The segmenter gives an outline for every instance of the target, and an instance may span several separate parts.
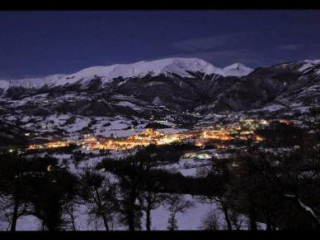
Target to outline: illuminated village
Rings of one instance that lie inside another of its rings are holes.
[[[195,146],[204,147],[210,140],[229,141],[235,139],[247,140],[252,139],[257,142],[262,141],[264,138],[254,133],[255,129],[268,125],[270,122],[276,120],[261,120],[248,119],[241,121],[237,124],[228,126],[219,126],[202,128],[198,130],[192,130],[176,133],[165,133],[160,130],[156,130],[149,128],[144,129],[141,133],[121,138],[105,138],[87,135],[83,139],[77,140],[63,140],[50,142],[42,144],[33,144],[29,146],[27,150],[46,149],[60,148],[67,147],[73,144],[77,145],[86,150],[115,150],[119,151],[131,149],[139,147],[145,147],[152,144],[157,145],[164,145],[181,142],[190,142],[195,144]],[[285,119],[277,120],[278,121],[287,124],[291,124],[291,122]]]

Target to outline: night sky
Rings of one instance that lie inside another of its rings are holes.
[[[0,79],[8,79],[43,76],[58,73],[72,73],[87,67],[99,65],[108,65],[116,63],[129,63],[139,61],[170,57],[197,57],[209,61],[215,66],[222,67],[239,61],[250,67],[264,66],[282,62],[306,59],[320,59],[320,11],[305,10],[301,11],[215,11],[211,10],[201,11],[189,11],[76,11],[0,12]]]

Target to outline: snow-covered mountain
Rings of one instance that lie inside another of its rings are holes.
[[[304,71],[312,69],[314,67],[319,67],[320,61],[320,60],[305,60],[303,61],[304,63],[298,70],[302,72],[304,72]],[[318,69],[318,74],[320,74],[320,72]]]
[[[75,73],[67,75],[58,74],[49,76],[42,78],[34,78],[6,81],[1,81],[0,88],[7,89],[10,87],[16,87],[21,86],[25,88],[39,88],[45,85],[54,86],[61,86],[74,83],[80,81],[84,82],[89,81],[98,76],[103,82],[109,82],[114,79],[120,77],[125,78],[143,77],[147,75],[156,76],[163,74],[167,76],[171,74],[175,74],[182,77],[192,77],[189,73],[202,73],[206,75],[210,75],[214,74],[224,76],[224,77],[231,76],[241,77],[249,74],[253,70],[239,63],[233,64],[224,68],[219,68],[201,59],[193,58],[166,58],[168,59],[163,59],[151,61],[141,61],[130,64],[116,64],[109,66],[98,66],[87,68]]]
[[[46,85],[51,86],[55,85],[59,80],[64,78],[67,75],[61,74],[53,74],[55,75],[50,75],[45,77],[29,78],[20,79],[14,80],[0,80],[0,90],[1,88],[5,90],[6,90],[11,87],[15,87],[32,88],[40,88]]]
[[[87,68],[80,71],[76,73],[69,75],[57,82],[57,85],[71,84],[80,80],[89,80],[96,76],[100,77],[104,81],[109,81],[115,78],[121,77],[124,78],[143,77],[149,74],[153,76],[157,76],[161,74],[167,75],[170,74],[176,74],[182,77],[190,77],[190,74],[187,72],[201,72],[207,74],[219,74],[221,70],[218,68],[205,61],[200,59],[190,58],[171,58],[167,59],[164,59],[152,61],[142,61],[130,64],[117,64],[109,66],[100,66]]]
[[[245,76],[249,74],[254,70],[250,68],[249,68],[244,65],[240,63],[235,63],[233,64],[223,68],[220,75],[225,76]]]
[[[31,116],[26,121],[27,126],[34,126],[34,130],[48,127],[39,124],[47,121],[48,125],[58,125],[57,131],[75,129],[61,123],[70,117],[70,122],[88,128],[88,123],[94,130],[102,127],[93,127],[95,120],[104,118],[111,122],[117,117],[128,119],[124,122],[153,118],[163,119],[191,126],[200,119],[206,120],[208,116],[233,112],[233,115],[244,114],[254,114],[258,116],[281,117],[290,116],[294,117],[307,114],[311,108],[319,106],[320,100],[320,60],[308,60],[277,64],[272,66],[258,68],[253,70],[239,63],[233,64],[224,68],[218,68],[200,59],[171,58],[146,62],[87,68],[76,73],[68,75],[55,75],[43,78],[8,81],[0,80],[0,117],[6,118],[8,122],[21,121],[27,116]],[[59,125],[55,121],[53,115],[65,118]]]
[[[9,81],[4,80],[0,80],[0,89],[7,90],[10,86],[10,85]]]

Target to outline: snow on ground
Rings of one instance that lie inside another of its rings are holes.
[[[181,158],[178,162],[170,164],[161,165],[156,167],[158,169],[162,169],[171,172],[180,172],[182,175],[196,177],[199,171],[204,169],[207,166],[211,165],[211,161],[209,160],[204,159],[198,160],[200,159],[186,158]],[[211,160],[211,155],[210,158]]]
[[[124,107],[127,107],[132,109],[136,111],[140,111],[141,109],[141,107],[137,106],[137,105],[127,101],[121,101],[113,105]]]
[[[77,117],[75,123],[70,126],[66,127],[65,130],[69,132],[75,132],[81,130],[86,127],[87,127],[90,122],[90,119],[88,118],[83,118]]]
[[[301,113],[308,113],[310,111],[310,107],[306,106],[299,106],[301,107],[296,107],[295,110],[297,110]]]
[[[272,112],[277,111],[284,108],[284,106],[276,104],[272,104],[274,105],[269,105],[262,108],[261,110],[264,110]]]
[[[162,82],[158,82],[154,81],[156,82],[151,82],[146,85],[146,87],[148,87],[160,85],[166,85],[166,83]]]
[[[298,107],[302,105],[304,103],[300,102],[297,102],[293,103],[289,106],[294,107]]]
[[[77,168],[92,168],[92,169],[96,167],[101,161],[107,157],[108,156],[99,156],[95,157],[92,157],[88,159],[90,160],[84,161],[83,161],[79,163]]]
[[[23,106],[27,104],[41,104],[47,101],[47,94],[39,94],[35,96],[25,97],[23,99],[19,100],[11,100],[7,102],[11,104],[11,105],[15,107],[19,107]]]
[[[77,115],[63,114],[54,114],[44,117],[23,115],[21,116],[17,115],[13,116],[8,114],[4,117],[9,121],[20,119],[25,130],[32,131],[42,134],[43,133],[49,133],[62,130],[64,135],[63,138],[71,140],[76,140],[82,137],[82,131],[85,127],[89,132],[95,136],[110,137],[127,137],[132,135],[141,133],[149,121],[137,118],[129,119],[122,116],[108,117],[89,117]],[[172,127],[172,128],[161,129],[159,130],[165,133],[176,133],[186,130],[184,129],[172,129],[176,125],[167,120],[160,120],[156,122]],[[132,108],[136,105],[126,101],[120,101],[121,105],[125,106],[129,103]],[[133,128],[133,120],[137,125]]]
[[[209,212],[213,211],[215,214],[219,223],[219,230],[226,230],[226,227],[224,215],[220,208],[219,204],[217,202],[206,200],[202,198],[202,200],[199,199],[200,196],[194,196],[187,194],[183,194],[184,199],[192,202],[193,206],[185,211],[184,213],[177,213],[177,220],[178,230],[203,230],[202,222]],[[152,230],[167,230],[168,220],[170,213],[168,210],[166,205],[162,204],[159,208],[156,209],[151,212],[152,222]],[[243,215],[239,216],[244,222],[241,228],[243,230],[248,230],[247,218]],[[265,229],[265,224],[261,223],[258,223],[258,229]]]
[[[195,167],[196,168],[181,169],[179,171],[183,176],[187,177],[190,176],[188,177],[192,177],[196,176],[199,170],[199,168]]]
[[[182,195],[186,200],[191,201],[194,205],[183,213],[177,213],[177,220],[178,230],[201,230],[201,224],[202,220],[206,215],[208,213],[212,210],[216,212],[220,223],[224,221],[222,212],[219,209],[217,204],[206,202],[204,203],[195,198],[188,194]],[[163,204],[158,208],[151,212],[152,224],[152,230],[167,230],[168,220],[170,213],[167,208],[168,206]]]
[[[117,130],[111,130],[107,128],[103,129],[94,131],[94,134],[97,136],[102,135],[100,136],[107,137],[111,137],[111,134],[114,137],[120,138],[121,137],[127,137],[142,132],[142,130],[140,129],[133,129]]]
[[[65,124],[65,122],[72,116],[69,114],[63,114],[59,115],[55,114],[56,115],[52,115],[46,118],[47,122],[54,122],[52,123],[56,126],[60,126],[64,124]]]
[[[31,117],[29,116],[24,116],[20,121],[24,123],[29,121]]]
[[[26,216],[24,216],[18,219],[17,224],[17,231],[36,231],[41,229],[42,225],[42,221],[38,218],[34,216],[30,215]]]
[[[52,154],[52,157],[62,160],[66,159],[70,159],[73,155],[74,154],[58,154],[54,153],[56,154]]]
[[[225,230],[226,228],[223,212],[221,210],[218,203],[199,196],[192,196],[188,194],[181,194],[185,200],[191,201],[193,205],[183,213],[177,213],[176,217],[177,219],[178,230],[202,230],[202,222],[208,213],[213,211],[218,219],[220,230]],[[81,204],[76,207],[75,219],[76,230],[86,230],[90,231],[101,230],[105,230],[100,218],[91,222],[87,212],[88,208],[85,204]],[[170,214],[167,203],[163,203],[156,209],[152,210],[151,214],[152,224],[152,230],[167,230],[168,220]],[[182,158],[177,164],[172,164],[170,168],[175,167],[180,168],[180,171],[185,175],[194,176],[197,169],[205,164],[208,160],[199,160]],[[27,230],[32,231],[36,231],[41,229],[42,223],[38,218],[30,215],[19,218],[17,225],[17,231],[23,231]],[[78,175],[87,167],[94,168],[105,156],[95,156],[81,162],[75,167],[74,163],[71,160],[66,163],[70,172]],[[116,183],[118,182],[118,177],[112,173],[111,173],[102,169],[96,171],[108,178],[111,182]],[[110,151],[110,155],[114,157],[117,156],[120,158],[129,154],[134,154],[134,151],[118,152],[120,151]],[[113,230],[127,230],[127,227],[115,222],[109,227]],[[52,155],[60,160],[66,160],[70,158],[71,154],[54,154]],[[0,230],[6,231],[8,227],[8,223],[4,221],[0,221]],[[240,217],[245,221],[241,229],[248,229],[247,219],[244,215]],[[145,230],[145,214],[143,214],[141,221],[142,230]],[[260,223],[258,225],[260,229],[265,229],[265,225]]]
[[[19,231],[29,231],[27,230],[34,231],[39,230],[42,224],[42,223],[37,217],[30,215],[26,216],[23,216],[19,218],[17,222],[16,229]],[[9,225],[10,217],[8,220],[9,214],[7,218],[5,215],[6,213],[11,214],[9,213],[13,211],[13,206],[12,209],[8,208],[6,208],[6,211],[4,211],[0,212],[0,231],[8,231],[10,227]],[[0,204],[3,204],[3,201],[5,201],[3,196],[0,196]]]
[[[193,206],[189,208],[183,213],[177,213],[176,217],[177,221],[178,230],[203,230],[202,222],[208,213],[212,211],[216,214],[219,225],[219,230],[226,230],[223,212],[221,211],[218,203],[199,199],[199,196],[192,196],[188,194],[182,194],[184,199],[192,202]],[[100,218],[95,221],[89,221],[89,217],[87,213],[88,209],[86,205],[82,204],[76,208],[75,217],[75,222],[76,230],[85,230],[89,231],[104,230],[104,226],[103,226]],[[167,230],[168,220],[170,213],[167,204],[163,203],[158,208],[151,211],[151,230]],[[17,225],[17,230],[20,231],[26,231],[24,230],[35,231],[41,229],[42,223],[38,218],[30,215],[19,218]],[[111,227],[112,230],[127,230],[127,227],[114,222]],[[248,230],[247,219],[243,214],[241,218],[243,222],[241,230]],[[7,231],[8,223],[4,222],[0,222],[0,230]],[[145,213],[141,220],[141,224],[142,230],[145,230]],[[264,223],[258,223],[258,228],[262,230],[266,228]]]
[[[73,154],[57,154],[51,155],[54,157],[58,159],[59,159],[59,165],[63,165],[67,168],[70,173],[78,175],[78,174],[82,172],[83,169],[88,168],[94,169],[94,168],[106,158],[111,159],[118,160],[126,158],[131,155],[132,155],[136,154],[137,150],[138,149],[131,149],[124,151],[109,150],[109,151],[107,155],[101,155],[99,150],[91,151],[83,149],[79,150],[86,155],[87,153],[87,156],[82,160],[78,163],[75,163],[74,159],[72,158]],[[88,155],[89,154],[93,154],[93,156],[88,156]]]
[[[17,116],[15,115],[6,115],[4,116],[6,120],[12,122],[17,120]]]
[[[59,97],[59,102],[65,101],[67,102],[71,102],[84,100],[88,100],[88,96],[82,94],[76,93],[78,94],[72,93],[68,93],[70,94],[65,94]]]
[[[169,134],[178,133],[186,131],[188,131],[187,129],[175,128],[162,128],[164,129],[160,129],[156,130],[159,131],[163,133]],[[166,122],[165,124],[167,124]]]
[[[177,213],[177,220],[178,230],[201,230],[201,221],[211,209],[217,212],[218,219],[223,223],[224,220],[223,215],[217,204],[208,203],[204,202],[204,203],[190,195],[187,194],[182,196],[187,200],[191,201],[194,205],[183,213]],[[78,207],[75,213],[76,217],[75,225],[77,230],[87,230],[91,231],[100,230],[104,230],[104,227],[99,220],[95,222],[96,221],[89,222],[89,217],[87,213],[87,206],[82,204],[78,206]],[[152,226],[152,230],[167,230],[168,220],[170,213],[167,208],[167,204],[163,204],[158,208],[151,212]],[[35,231],[41,229],[41,221],[37,218],[33,216],[26,216],[19,219],[17,226],[17,230],[28,230]],[[114,224],[113,230],[127,230],[127,227],[119,224]],[[145,230],[145,214],[141,220],[142,230]],[[5,228],[8,226],[4,224]]]

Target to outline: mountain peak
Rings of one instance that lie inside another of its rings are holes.
[[[249,74],[254,70],[250,68],[249,68],[244,65],[240,63],[235,63],[233,64],[232,64],[223,68],[224,76],[244,76]]]

